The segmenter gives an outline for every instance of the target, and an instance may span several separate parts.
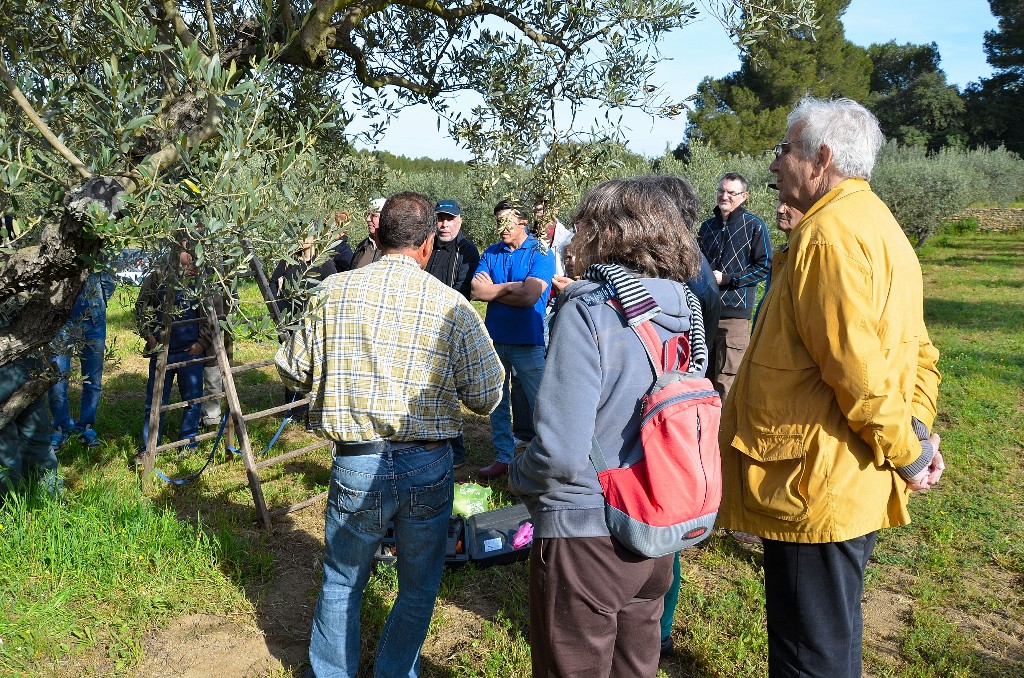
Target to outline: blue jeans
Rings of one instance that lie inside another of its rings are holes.
[[[60,427],[63,433],[84,430],[87,425],[95,427],[97,410],[101,399],[102,380],[106,330],[105,317],[83,317],[80,322],[62,329],[56,340],[66,346],[66,350],[52,358],[62,378],[47,392],[53,427]],[[78,352],[83,380],[78,421],[72,419],[68,397],[68,380],[73,352]]]
[[[371,453],[335,456],[325,517],[324,575],[322,589],[314,612],[310,648],[310,661],[317,678],[354,678],[359,664],[361,599],[373,567],[373,556],[385,534],[389,521],[393,519],[397,551],[398,594],[381,634],[374,666],[375,678],[412,678],[420,674],[420,651],[429,626],[444,567],[447,530],[453,502],[453,474],[449,441],[430,451],[422,447],[394,450],[391,443],[382,440]]]
[[[465,463],[466,456],[463,433],[460,433],[457,437],[450,439],[453,455],[453,464],[460,464]]]
[[[51,444],[44,400],[40,397],[26,408],[12,421],[0,430],[0,504],[8,493],[18,491],[29,483],[38,481],[51,493],[58,493],[62,484],[57,474],[58,462]],[[4,366],[0,366],[0,404],[7,402],[20,387],[38,375],[40,365],[33,358],[23,358]]]
[[[492,441],[497,461],[507,463],[512,461],[514,454],[514,444],[511,421],[510,400],[510,375],[514,369],[526,396],[531,412],[535,409],[537,395],[543,374],[545,361],[545,348],[541,346],[494,343],[494,348],[505,370],[502,399],[490,416],[492,432]]]
[[[533,427],[533,410],[526,396],[521,382],[517,374],[513,373],[510,384],[510,396],[512,415],[512,425],[513,437],[518,440],[528,442],[536,436]]]
[[[199,363],[180,368],[171,368],[172,364],[196,359],[203,356],[193,356],[185,352],[170,352],[168,358],[168,365],[163,386],[163,405],[169,404],[171,389],[176,378],[181,401],[202,397],[203,393],[203,364]],[[196,403],[184,409],[178,439],[182,440],[198,435],[202,408],[202,403]],[[142,445],[144,449],[148,442],[148,426],[153,397],[153,390],[155,381],[157,357],[153,356],[150,360],[142,432]],[[165,415],[161,413],[157,441],[159,445]]]

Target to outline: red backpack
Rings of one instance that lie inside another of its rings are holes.
[[[607,524],[613,537],[640,556],[658,557],[693,546],[710,536],[717,515],[722,493],[721,463],[718,437],[721,414],[721,399],[708,378],[687,372],[691,362],[689,334],[675,335],[663,344],[652,323],[648,320],[632,327],[644,345],[655,375],[654,385],[640,401],[642,457],[621,467],[609,467],[595,437],[590,455],[604,492]],[[699,304],[691,293],[691,312],[699,313]]]

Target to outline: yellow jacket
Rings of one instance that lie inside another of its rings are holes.
[[[724,487],[718,525],[781,541],[817,543],[849,540],[884,527],[909,524],[907,485],[894,469],[912,464],[923,451],[910,423],[913,415],[932,430],[940,375],[936,368],[939,353],[929,340],[923,317],[923,280],[916,254],[893,216],[864,180],[847,179],[815,203],[791,233],[788,247],[774,255],[772,283],[758,314],[750,344],[724,407],[720,436]]]

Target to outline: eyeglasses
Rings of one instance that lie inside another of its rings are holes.
[[[721,188],[717,189],[717,194],[722,195],[727,195],[732,197],[736,197],[744,194],[747,191],[732,191]]]
[[[791,149],[791,146],[801,143],[800,141],[793,141],[791,142],[782,142],[776,145],[772,150],[774,154],[776,159],[780,158],[781,156],[789,153]]]

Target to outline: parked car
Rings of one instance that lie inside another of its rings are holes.
[[[113,267],[117,280],[122,283],[133,286],[139,286],[150,269],[151,261],[150,255],[140,248],[124,248],[116,259]]]

